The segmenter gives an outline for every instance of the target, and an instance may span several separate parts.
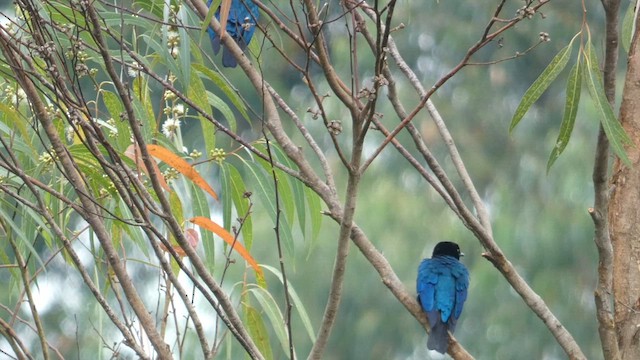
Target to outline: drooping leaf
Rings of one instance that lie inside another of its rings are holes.
[[[201,227],[214,233],[219,236],[237,252],[241,256],[247,261],[254,270],[256,274],[257,282],[261,287],[266,287],[266,283],[262,269],[260,268],[255,260],[240,242],[235,239],[234,236],[222,227],[211,220],[212,219],[197,216],[189,220],[191,222]]]
[[[559,133],[554,147],[548,160],[547,167],[547,173],[551,167],[566,147],[570,139],[574,126],[581,94],[582,65],[580,57],[572,68],[569,75],[567,83],[564,113]]]
[[[192,181],[195,184],[203,190],[210,194],[215,200],[218,200],[218,195],[208,183],[202,177],[192,165],[179,156],[167,149],[158,145],[151,144],[147,144],[147,149],[151,155],[159,159],[172,167]]]
[[[233,218],[233,208],[232,193],[230,177],[228,170],[227,164],[225,163],[220,167],[221,174],[222,196],[222,206],[223,228],[231,230],[231,225]]]
[[[271,179],[272,187],[278,184],[278,197],[283,213],[286,217],[288,223],[293,223],[295,216],[295,201],[289,177],[283,172],[277,168],[273,168],[269,162],[260,158],[257,161],[263,166],[267,178]],[[275,154],[275,146],[271,143],[269,148],[272,150],[272,156],[274,159],[274,163],[278,161]],[[262,152],[267,153],[267,147],[265,145]],[[276,179],[274,182],[274,175],[275,174]],[[275,190],[274,195],[275,197]]]
[[[308,207],[309,207],[309,213],[311,225],[311,242],[314,243],[317,239],[319,235],[321,228],[323,218],[322,211],[321,202],[318,194],[317,194],[307,187],[304,187],[305,195]]]
[[[235,117],[235,115],[231,109],[226,102],[212,92],[207,92],[208,100],[213,107],[217,110],[221,112],[223,117],[228,121],[228,127],[231,131],[236,132],[237,130],[237,123]]]
[[[633,34],[635,20],[636,10],[636,1],[630,1],[627,9],[624,16],[622,24],[621,33],[621,41],[624,51],[628,53],[632,38]]]
[[[122,237],[127,241],[137,245],[138,248],[143,252],[145,256],[149,257],[149,247],[147,239],[143,232],[141,228],[137,226],[130,226],[125,223],[114,221],[115,225],[120,227],[126,235]],[[133,216],[130,211],[130,210],[122,197],[117,197],[118,201],[118,205],[114,207],[113,211],[117,218],[131,219]]]
[[[160,18],[162,17],[162,7],[158,5],[159,2],[155,0],[137,0],[133,2],[133,7],[137,9],[143,9],[154,15],[155,17]]]
[[[7,130],[13,131],[17,130],[17,132],[24,140],[29,139],[29,133],[27,129],[27,122],[20,118],[19,112],[3,103],[0,103],[0,112],[2,115],[2,120],[6,122],[9,126]],[[31,145],[32,149],[33,147],[27,140],[26,144]],[[9,131],[5,132],[9,135]]]
[[[307,214],[307,210],[305,190],[305,185],[300,181],[298,179],[290,178],[290,184],[292,189],[296,213],[300,230],[304,234],[305,240],[307,236],[306,224],[308,219]],[[289,168],[293,169],[297,169],[296,165],[292,162],[279,146],[275,143],[271,143],[272,154],[274,155],[276,161],[283,164]],[[318,201],[317,194],[312,192],[315,196],[314,200]],[[317,216],[320,217],[320,212],[318,209]],[[285,176],[289,176],[281,172]],[[290,220],[293,221],[293,216]]]
[[[187,93],[190,100],[191,100],[206,113],[210,115],[212,110],[208,100],[207,91],[201,79],[196,71],[191,71],[191,81]],[[198,117],[200,120],[201,125],[203,129],[203,136],[207,153],[215,148],[215,129],[211,123],[203,116],[199,113]]]
[[[273,353],[270,345],[269,334],[260,313],[246,301],[243,304],[243,311],[246,321],[248,330],[254,342],[266,360],[270,360],[273,359]]]
[[[311,341],[315,341],[316,337],[314,329],[309,316],[304,306],[304,304],[298,295],[292,284],[289,281],[287,288],[292,302],[296,309],[296,312],[299,314],[308,336]],[[272,273],[279,279],[282,284],[284,284],[282,275],[280,271],[274,267],[267,265],[261,264],[260,266]]]
[[[181,40],[179,46],[179,53],[176,60],[179,60],[181,66],[183,79],[185,87],[190,88],[193,84],[190,80],[194,79],[191,75],[192,71],[192,53],[190,47],[191,42],[186,39],[190,38],[186,28],[183,26],[179,26],[178,29],[179,35]],[[180,23],[189,23],[190,21],[188,14],[187,6],[180,6],[177,16]]]
[[[256,181],[257,185],[256,192],[261,202],[265,207],[267,212],[271,218],[274,225],[279,221],[278,225],[279,229],[280,240],[284,245],[290,255],[292,255],[294,250],[294,245],[292,233],[292,229],[288,221],[286,216],[282,216],[278,217],[278,208],[275,197],[273,178],[266,174],[265,170],[259,165],[252,161],[248,161],[244,159],[240,158],[244,163]]]
[[[207,200],[208,196],[203,192],[198,190],[197,186],[191,182],[189,188],[189,193],[191,197],[191,205],[192,207],[190,217],[197,216],[202,216],[206,218],[210,218],[210,208]],[[205,265],[212,271],[216,262],[215,255],[214,237],[212,232],[207,231],[202,231],[201,234],[205,257]]]
[[[583,71],[584,79],[595,107],[598,112],[601,123],[609,141],[613,152],[628,166],[632,165],[624,149],[624,146],[633,144],[631,140],[624,130],[616,117],[610,104],[606,97],[596,54],[590,42],[586,44],[585,58],[586,64],[585,71]]]
[[[285,325],[285,320],[274,298],[266,289],[258,287],[249,287],[248,292],[252,294],[266,313],[284,352],[289,355],[288,347],[289,345]]]
[[[226,83],[223,77],[218,73],[206,67],[201,64],[193,64],[193,68],[203,74],[211,80],[219,89],[223,91],[225,95],[246,120],[249,121],[249,117],[243,102],[239,95],[232,89],[230,85]]]
[[[124,109],[120,99],[115,93],[105,90],[101,90],[102,99],[105,106],[111,117],[115,123],[117,131],[116,132],[116,140],[117,150],[124,151],[131,142],[131,136],[128,122],[122,120],[121,116],[124,114]]]
[[[203,37],[206,32],[207,32],[212,18],[213,18],[217,8],[221,5],[221,0],[213,0],[210,6],[207,14],[202,25],[202,27],[200,31],[200,37]]]
[[[0,223],[6,228],[6,232],[7,236],[11,236],[18,241],[17,242],[26,248],[34,257],[40,266],[44,267],[44,263],[39,255],[37,250],[33,247],[32,242],[32,238],[26,234],[25,235],[24,229],[25,225],[17,223],[13,220],[13,216],[5,211],[5,207],[0,206],[0,217],[3,219]],[[11,207],[14,207],[8,203],[5,203]],[[0,196],[0,201],[4,199]]]
[[[245,218],[241,231],[245,245],[250,250],[252,246],[253,238],[253,226],[252,218],[248,212],[250,211],[249,206],[249,201],[245,196],[247,190],[243,180],[240,174],[236,168],[230,165],[227,170],[231,187],[231,197],[239,218]]]
[[[132,144],[127,149],[124,154],[129,158],[134,161],[138,169],[140,169],[148,175],[151,175],[149,171],[142,160],[140,152],[137,146]],[[162,188],[168,192],[172,191],[171,190],[164,178],[160,170],[155,162],[152,162],[153,172],[157,178]]]
[[[151,22],[145,18],[124,12],[102,12],[101,15],[103,20],[106,25],[110,27],[111,31],[115,31],[112,29],[117,29],[123,25],[121,24],[125,24],[129,26],[135,26],[151,30],[152,28],[152,24],[155,25],[155,22]],[[119,34],[118,32],[115,33]]]
[[[531,107],[556,78],[565,67],[570,57],[573,41],[573,40],[559,52],[541,74],[534,82],[525,93],[520,103],[515,112],[510,125],[509,131],[513,130]]]

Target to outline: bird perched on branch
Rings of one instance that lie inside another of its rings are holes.
[[[244,51],[249,44],[252,38],[256,28],[256,23],[259,18],[259,7],[251,0],[232,0],[226,24],[220,24],[225,27],[226,33],[233,38],[240,48]],[[210,37],[214,53],[218,54],[222,45],[220,37],[212,28],[208,28],[208,32]],[[223,48],[222,62],[224,67],[236,67],[237,61],[229,51]],[[220,21],[221,5],[216,11],[215,16],[218,21]],[[208,0],[207,5],[210,6],[213,0]]]
[[[464,303],[467,297],[467,291],[469,283],[469,275],[467,269],[459,260],[463,254],[457,244],[452,242],[440,242],[435,247],[431,258],[423,260],[418,268],[417,287],[418,301],[427,315],[430,327],[430,333],[427,345],[428,349],[437,351],[444,354],[448,347],[448,330],[453,334],[458,319],[461,315]]]

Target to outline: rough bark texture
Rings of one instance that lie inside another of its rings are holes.
[[[632,163],[631,167],[626,166],[617,159],[614,165],[612,179],[612,194],[609,210],[610,232],[614,253],[613,280],[613,294],[615,301],[615,314],[614,318],[620,351],[622,359],[640,359],[640,289],[640,128],[640,68],[639,35],[637,30],[628,57],[628,68],[623,93],[623,99],[620,111],[622,125],[635,144],[626,149]]]

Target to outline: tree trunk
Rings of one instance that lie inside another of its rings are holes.
[[[622,105],[620,111],[620,119],[624,128],[633,141],[633,146],[629,146],[626,150],[632,163],[630,168],[617,159],[614,164],[612,176],[612,195],[609,209],[610,233],[614,253],[613,276],[613,292],[615,311],[614,318],[620,351],[622,359],[640,359],[640,218],[640,57],[639,48],[640,34],[637,30],[628,55],[628,67],[624,85]]]

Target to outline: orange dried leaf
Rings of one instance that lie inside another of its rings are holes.
[[[140,169],[149,176],[151,175],[149,171],[142,160],[141,155],[139,149],[137,145],[131,144],[125,152],[125,155],[135,162],[139,169]],[[162,174],[156,163],[152,161],[153,172],[158,180],[162,188],[169,192],[171,191]]]
[[[226,26],[229,14],[232,1],[233,0],[222,0],[220,7],[220,23],[221,27],[220,34],[220,39],[223,39],[226,34]]]
[[[181,257],[185,257],[186,255],[186,253],[182,247],[178,245],[172,245],[173,250]],[[169,251],[167,247],[162,243],[160,243],[160,248],[164,251],[168,253]]]
[[[202,177],[193,166],[179,156],[173,153],[167,149],[161,146],[152,144],[148,144],[147,149],[151,155],[164,162],[169,165],[188,178],[195,184],[203,190],[210,194],[214,199],[218,200],[218,195]]]
[[[249,263],[256,273],[259,283],[264,283],[264,275],[262,270],[254,259],[242,244],[237,241],[228,231],[208,218],[199,216],[191,219],[189,221],[205,229],[210,231],[219,236],[226,242],[241,256]]]

